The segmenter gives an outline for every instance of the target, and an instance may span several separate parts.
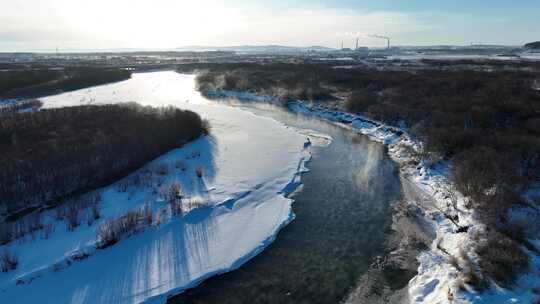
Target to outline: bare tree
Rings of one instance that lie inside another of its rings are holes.
[[[140,232],[151,226],[154,221],[153,211],[148,204],[147,204],[136,210],[127,212],[127,213],[115,219],[111,219],[106,221],[97,228],[97,237],[98,243],[97,247],[102,249],[107,247],[113,245],[121,239]]]
[[[16,269],[18,265],[18,257],[14,254],[6,247],[3,250],[0,254],[0,270],[3,272],[7,272]]]

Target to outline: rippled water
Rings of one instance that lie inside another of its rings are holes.
[[[289,126],[313,130],[330,135],[333,139],[332,144],[326,147],[320,146],[313,147],[313,161],[308,165],[310,172],[302,177],[303,187],[293,195],[296,219],[280,232],[276,241],[262,253],[236,271],[210,279],[194,289],[173,299],[171,303],[336,303],[343,299],[354,286],[361,275],[366,272],[374,257],[383,252],[391,223],[390,204],[401,197],[401,189],[396,166],[387,156],[383,145],[370,141],[364,136],[319,120],[292,113],[280,107],[260,104],[237,103],[234,105],[250,110],[257,114],[273,117]]]

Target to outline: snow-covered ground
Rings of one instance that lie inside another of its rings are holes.
[[[383,143],[389,147],[388,152],[392,159],[401,165],[400,172],[404,182],[411,183],[426,199],[412,200],[406,203],[419,207],[428,223],[431,223],[436,236],[429,250],[422,252],[418,258],[420,264],[417,275],[409,283],[409,301],[416,304],[425,303],[532,303],[536,296],[532,289],[540,287],[540,277],[538,273],[540,266],[540,258],[531,252],[529,254],[531,258],[529,270],[520,276],[515,288],[511,290],[497,287],[493,287],[480,294],[469,288],[465,291],[459,289],[459,271],[450,263],[450,257],[437,247],[442,247],[453,256],[459,257],[462,251],[466,253],[475,261],[477,257],[472,248],[478,241],[478,232],[485,228],[477,219],[473,211],[466,208],[464,197],[453,188],[449,178],[449,163],[441,163],[434,167],[422,163],[418,164],[411,163],[413,156],[411,152],[420,151],[422,143],[409,136],[405,129],[391,127],[365,117],[327,108],[318,104],[311,104],[299,101],[288,102],[288,108],[295,112],[318,117],[366,135],[372,140]],[[446,209],[450,202],[449,191],[455,193],[458,203],[459,224],[463,226],[471,226],[467,233],[457,233],[457,228],[441,211]],[[277,102],[273,97],[255,95],[243,92],[209,92],[210,96],[218,97],[237,98],[245,101],[249,100]],[[536,218],[540,218],[538,211],[529,208],[525,210],[535,213]],[[530,195],[540,196],[540,191],[536,191]],[[540,240],[531,240],[536,244],[540,245]],[[530,213],[526,218],[531,219]]]
[[[152,106],[171,105],[195,111],[210,122],[212,135],[195,141],[160,157],[129,177],[164,164],[169,170],[159,178],[164,186],[173,182],[180,182],[185,197],[197,200],[202,207],[191,211],[180,217],[166,216],[167,206],[160,193],[155,193],[151,187],[131,187],[124,192],[119,190],[122,181],[98,190],[102,196],[100,207],[101,219],[91,225],[84,223],[73,231],[67,231],[64,222],[56,222],[54,231],[47,240],[38,233],[35,238],[9,244],[10,251],[16,253],[19,259],[17,270],[0,274],[0,303],[163,303],[168,296],[196,284],[209,276],[236,268],[261,251],[273,240],[280,229],[294,218],[291,208],[292,201],[285,196],[300,183],[300,174],[306,171],[305,164],[310,158],[309,146],[305,146],[306,132],[287,127],[275,120],[209,101],[194,90],[194,76],[182,75],[172,72],[133,74],[132,80],[63,94],[42,99],[46,107],[57,107],[91,103],[135,102]],[[155,223],[143,232],[129,237],[106,249],[95,249],[97,227],[104,220],[117,217],[127,211],[136,209],[147,204],[157,213],[163,214],[160,224]],[[199,179],[194,171],[199,167],[203,170],[203,177]],[[53,221],[52,213],[45,216],[45,222]]]

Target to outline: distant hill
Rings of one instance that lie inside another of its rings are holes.
[[[223,47],[209,46],[187,46],[181,47],[174,49],[177,51],[198,51],[196,52],[205,51],[229,51],[241,53],[295,53],[313,51],[321,52],[325,52],[335,50],[327,47],[320,46],[298,47],[291,46],[271,45],[263,45],[259,46],[251,45],[243,45],[241,46],[227,46]]]
[[[525,48],[534,49],[540,49],[540,41],[535,41],[537,42],[533,42],[525,44]]]

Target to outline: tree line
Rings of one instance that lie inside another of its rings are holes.
[[[134,103],[118,105],[90,105],[43,110],[31,113],[13,113],[2,117],[0,123],[0,210],[9,213],[31,206],[53,204],[71,195],[76,195],[107,184],[119,179],[156,157],[172,149],[180,146],[208,132],[208,125],[196,113],[171,107],[159,108],[144,107]]]
[[[125,69],[116,68],[98,67],[75,66],[62,69],[32,68],[26,70],[4,71],[0,72],[0,98],[22,98],[37,97],[60,92],[75,90],[87,87],[98,85],[129,79],[131,76],[131,72]]]

